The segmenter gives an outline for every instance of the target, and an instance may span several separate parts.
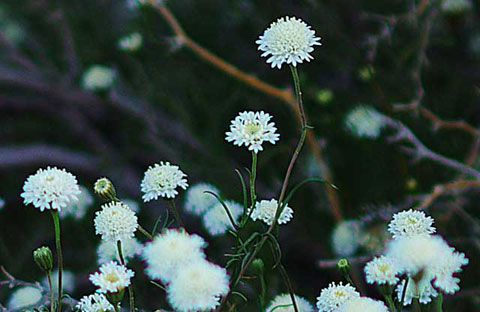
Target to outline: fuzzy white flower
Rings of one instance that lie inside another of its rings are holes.
[[[85,215],[88,209],[94,202],[93,198],[87,188],[80,186],[80,190],[81,192],[76,203],[69,205],[65,208],[60,211],[59,214],[60,218],[65,218],[70,216],[77,220],[82,219]]]
[[[252,220],[260,220],[264,222],[269,225],[273,223],[278,206],[278,202],[275,198],[270,200],[263,200],[259,202],[256,202],[255,207],[251,215]],[[287,205],[286,205],[280,215],[277,221],[278,224],[284,224],[288,222],[292,219],[293,215],[293,210]]]
[[[272,68],[276,67],[280,69],[283,63],[295,65],[304,61],[309,61],[314,58],[310,54],[314,50],[313,46],[317,45],[321,45],[319,37],[315,37],[315,31],[308,25],[300,19],[286,16],[288,17],[283,17],[272,23],[268,29],[263,33],[256,42],[259,45],[258,50],[263,51],[261,57],[268,57],[267,63],[270,63]]]
[[[94,293],[94,294],[82,297],[76,306],[76,309],[82,312],[105,312],[114,311],[114,307],[109,302],[103,294],[98,293]]]
[[[127,287],[131,284],[131,279],[134,275],[134,272],[122,265],[117,264],[115,261],[111,261],[100,266],[99,271],[94,273],[90,275],[89,279],[94,285],[98,287],[97,292],[102,293],[115,293],[121,291]]]
[[[110,88],[113,84],[115,80],[116,76],[115,71],[108,67],[99,65],[94,65],[86,70],[83,74],[82,79],[82,85],[86,90],[90,90],[94,91],[103,90]]]
[[[102,240],[97,248],[98,262],[100,264],[105,263],[111,260],[115,260],[120,261],[119,255],[118,253],[117,242],[113,241],[108,241]],[[127,264],[130,259],[140,254],[143,246],[136,238],[128,238],[122,240],[122,253],[125,261]]]
[[[345,122],[345,128],[353,134],[359,137],[364,137],[373,139],[377,138],[380,134],[385,125],[385,120],[382,114],[377,111],[371,107],[364,105],[360,105],[349,112],[346,117]]]
[[[75,276],[72,272],[67,270],[63,270],[62,273],[62,284],[63,292],[66,293],[70,294],[74,291],[75,287]],[[52,272],[52,288],[56,298],[57,294],[58,288],[58,283],[54,282],[58,280],[58,269],[57,269],[53,271]],[[47,289],[49,288],[48,280],[47,277],[44,277],[41,283],[44,288]]]
[[[94,222],[96,234],[101,235],[103,240],[116,242],[119,240],[124,240],[133,237],[135,232],[138,228],[137,217],[133,211],[128,206],[121,202],[111,202],[102,206],[102,210],[96,212],[96,216]]]
[[[215,308],[219,305],[220,296],[227,294],[229,290],[229,277],[225,269],[205,260],[196,261],[184,266],[178,271],[178,275],[171,281],[167,288],[168,301],[176,311],[182,312],[209,311]]]
[[[208,232],[212,235],[220,235],[225,233],[229,229],[233,228],[233,226],[226,211],[222,204],[218,202],[218,203],[211,208],[204,214],[203,218],[203,222]],[[225,201],[225,203],[228,208],[232,218],[236,223],[243,210],[243,206],[233,201]]]
[[[290,294],[283,294],[275,297],[267,308],[266,312],[295,312]],[[297,305],[298,312],[314,312],[315,310],[312,304],[305,299],[296,295],[295,296],[295,301]]]
[[[356,297],[349,300],[344,304],[340,306],[340,308],[335,312],[389,312],[388,308],[385,305],[382,301],[374,300],[370,298],[366,297]]]
[[[360,222],[353,220],[347,220],[338,224],[335,228],[332,234],[331,239],[331,243],[334,251],[336,255],[344,257],[349,256],[354,254],[358,248],[360,243],[360,238],[362,235],[362,230]]]
[[[384,284],[395,285],[399,280],[397,276],[399,272],[399,268],[397,264],[391,259],[385,256],[381,256],[375,258],[371,261],[367,263],[364,269],[366,276],[366,281],[371,284],[376,284],[380,285]]]
[[[140,49],[142,45],[143,41],[143,38],[141,34],[137,32],[135,32],[120,39],[118,43],[118,46],[121,50],[129,52],[134,52]]]
[[[141,183],[141,190],[144,194],[142,198],[146,202],[158,199],[158,197],[173,198],[178,194],[177,187],[181,187],[185,190],[188,186],[186,178],[186,174],[181,171],[178,166],[172,165],[168,162],[160,162],[160,164],[156,164],[152,166],[145,172],[144,177]]]
[[[156,237],[152,242],[146,244],[142,254],[143,258],[147,263],[146,273],[153,279],[159,279],[166,283],[170,281],[177,273],[179,267],[183,267],[188,264],[205,258],[203,251],[207,244],[200,236],[194,234],[190,235],[183,230],[169,229]]]
[[[472,4],[470,0],[443,0],[441,3],[441,7],[444,12],[451,14],[459,14],[463,13],[472,9]]]
[[[202,215],[216,204],[219,201],[212,194],[204,193],[207,191],[214,193],[218,195],[220,193],[219,189],[212,185],[207,183],[198,183],[191,186],[188,190],[186,194],[186,198],[184,208],[186,211],[196,215]]]
[[[434,281],[434,285],[439,289],[448,294],[452,294],[456,292],[460,289],[459,285],[460,279],[454,276],[454,274],[462,271],[462,266],[468,265],[469,261],[466,257],[464,253],[456,252],[451,247],[451,252],[442,258],[438,257],[434,263],[431,268],[430,273],[433,277]]]
[[[240,146],[244,145],[251,151],[257,153],[263,150],[262,143],[267,142],[274,144],[279,140],[279,134],[275,133],[277,129],[274,123],[270,121],[272,117],[271,115],[262,111],[258,112],[248,111],[240,112],[231,122],[230,131],[226,132],[226,141],[231,142],[235,145]]]
[[[416,210],[411,209],[407,211],[402,211],[395,214],[394,215],[388,226],[388,231],[392,234],[394,239],[405,236],[411,236],[424,234],[429,235],[435,233],[436,229],[433,226],[434,221],[432,217],[426,216],[424,212]]]
[[[39,304],[42,298],[42,293],[37,287],[25,286],[27,287],[18,288],[10,297],[7,305],[10,310],[19,310],[24,308],[33,307]]]
[[[63,208],[66,208],[68,204],[72,204],[78,200],[78,196],[81,192],[78,185],[76,177],[64,169],[58,169],[55,167],[47,167],[47,169],[39,169],[35,174],[28,177],[23,187],[23,192],[20,196],[24,198],[24,204],[32,204],[41,211],[48,209],[54,209],[59,211]]]
[[[319,312],[335,312],[338,308],[349,300],[360,296],[360,294],[356,291],[354,287],[350,286],[350,284],[343,285],[341,281],[337,286],[333,281],[327,288],[322,289],[319,297],[317,297],[317,307],[319,310]]]
[[[438,295],[437,291],[432,287],[431,283],[424,280],[421,281],[416,285],[413,279],[409,278],[404,300],[404,306],[408,305],[412,303],[413,298],[418,298],[420,303],[427,304],[432,301],[432,297],[437,297]],[[400,303],[403,293],[403,289],[405,285],[405,279],[397,285],[396,290],[398,300]]]

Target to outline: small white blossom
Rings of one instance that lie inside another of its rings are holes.
[[[75,276],[72,272],[67,270],[63,270],[62,273],[62,284],[63,292],[66,293],[70,294],[74,291],[75,287]],[[58,288],[58,283],[54,282],[58,280],[58,269],[57,269],[53,271],[52,272],[52,277],[51,275],[52,283],[52,287],[56,298],[57,295]],[[48,290],[49,286],[47,277],[44,277],[41,282],[43,287]]]
[[[98,293],[94,293],[94,294],[82,297],[76,307],[79,311],[84,312],[109,312],[114,311],[114,307],[109,302],[103,294]]]
[[[220,296],[227,294],[229,290],[229,277],[225,269],[205,260],[201,260],[189,263],[182,268],[168,286],[167,291],[168,300],[175,311],[183,312],[202,311],[209,311],[216,308],[219,304]]]
[[[78,196],[81,192],[78,185],[76,177],[64,169],[60,170],[55,167],[47,167],[47,169],[39,169],[35,174],[28,177],[23,187],[23,192],[20,196],[24,198],[24,204],[32,204],[41,211],[48,209],[56,210],[60,211],[61,209],[66,208],[68,204],[72,204],[78,200]]]
[[[382,114],[377,111],[371,107],[364,105],[360,105],[349,112],[346,117],[345,121],[345,125],[348,131],[355,135],[359,137],[364,137],[374,139],[378,137],[385,126],[385,120]]]
[[[102,293],[115,293],[121,291],[127,287],[131,284],[131,279],[134,275],[134,272],[122,265],[117,264],[115,261],[111,261],[100,266],[99,271],[94,273],[90,275],[89,279],[94,285],[98,287],[97,292]]]
[[[340,308],[335,312],[389,312],[388,308],[385,305],[382,301],[374,300],[370,298],[366,297],[357,297],[349,300],[344,304],[340,306]]]
[[[102,206],[102,210],[96,212],[96,216],[94,222],[96,234],[101,235],[103,240],[116,242],[119,240],[124,240],[133,237],[135,232],[138,228],[137,217],[133,211],[128,206],[121,202],[111,202]]]
[[[129,52],[134,52],[140,49],[142,45],[143,41],[143,38],[141,34],[137,32],[131,34],[120,39],[118,43],[118,46],[121,50]]]
[[[186,198],[184,208],[186,211],[191,213],[195,215],[202,215],[216,204],[219,201],[212,194],[204,193],[207,191],[214,193],[218,195],[220,193],[219,189],[212,185],[207,183],[198,183],[191,186],[188,190],[186,194]]]
[[[371,261],[367,263],[364,270],[366,275],[366,281],[371,284],[376,284],[380,285],[384,284],[395,285],[399,280],[397,276],[399,272],[399,268],[397,264],[391,259],[385,256],[381,256],[375,258]]]
[[[234,228],[225,209],[221,203],[218,201],[216,205],[215,205],[206,212],[203,217],[203,221],[204,225],[208,231],[212,235],[220,235],[225,233],[229,229]],[[233,201],[225,201],[225,203],[228,208],[232,218],[236,223],[243,210],[243,206]]]
[[[434,281],[434,286],[441,290],[447,294],[453,294],[460,289],[459,285],[460,279],[454,276],[454,274],[462,271],[462,266],[468,265],[469,261],[466,257],[464,253],[457,252],[451,247],[451,252],[442,258],[438,257],[432,266],[430,273],[433,277]]]
[[[342,305],[353,298],[359,297],[361,295],[349,284],[343,285],[341,281],[338,285],[332,282],[327,288],[322,289],[320,295],[317,299],[317,307],[319,310],[319,312],[335,312]]]
[[[255,207],[251,215],[252,220],[260,220],[264,222],[268,225],[270,225],[273,223],[278,206],[278,202],[275,198],[270,200],[263,200],[259,202],[256,202]],[[292,219],[293,215],[293,210],[287,205],[286,205],[280,215],[277,221],[278,224],[284,224],[288,222]]]
[[[437,291],[432,287],[431,283],[427,282],[423,280],[416,285],[413,279],[409,278],[404,300],[404,306],[411,304],[413,298],[418,298],[420,303],[427,304],[432,301],[432,297],[437,297],[438,295]],[[403,293],[403,289],[405,285],[405,279],[397,285],[396,290],[398,300],[400,303]]]
[[[388,226],[388,231],[392,234],[394,239],[405,236],[409,236],[420,235],[424,234],[429,235],[435,233],[436,229],[433,226],[434,221],[432,217],[426,216],[424,212],[411,209],[407,211],[402,211],[398,213],[394,214],[393,218],[390,222]]]
[[[40,304],[42,297],[42,292],[38,288],[30,286],[25,286],[27,287],[22,287],[17,289],[10,297],[7,305],[10,310],[19,310],[25,308],[33,307]]]
[[[115,71],[108,67],[99,65],[94,65],[86,70],[83,74],[82,79],[82,85],[86,90],[90,90],[94,91],[103,90],[110,88],[113,84],[116,76]]]
[[[59,213],[60,218],[65,218],[70,216],[77,220],[82,219],[85,215],[88,209],[94,202],[93,198],[87,188],[80,186],[80,190],[81,192],[76,203],[74,203],[61,210]]]
[[[309,61],[314,58],[310,54],[314,50],[313,46],[317,45],[321,45],[319,37],[315,37],[315,31],[308,25],[300,19],[286,16],[288,17],[283,17],[272,23],[268,29],[263,33],[256,42],[259,45],[258,50],[263,51],[261,57],[268,57],[267,63],[270,63],[272,68],[276,67],[280,69],[283,63],[295,65],[304,61]]]
[[[102,240],[99,245],[97,249],[98,261],[96,261],[100,264],[105,263],[112,260],[116,260],[120,262],[119,254],[118,253],[117,242],[113,241],[108,241]],[[135,237],[121,240],[122,252],[123,256],[126,263],[132,258],[140,254],[143,246]]]
[[[265,312],[295,312],[290,294],[283,294],[275,297],[267,308]],[[299,312],[314,312],[315,310],[312,304],[305,299],[296,295],[295,296],[295,301]]]
[[[144,194],[142,198],[146,202],[158,199],[158,197],[173,198],[178,194],[177,188],[180,187],[185,190],[188,186],[186,178],[186,174],[181,171],[178,166],[172,165],[168,162],[160,162],[160,164],[156,164],[152,166],[145,172],[144,177],[141,183],[141,190]]]
[[[233,142],[234,145],[239,146],[245,145],[250,151],[257,153],[263,150],[262,143],[267,142],[274,144],[279,140],[279,134],[276,133],[277,128],[273,122],[270,122],[272,116],[262,111],[259,112],[247,111],[242,112],[231,121],[230,131],[226,132],[226,141]]]
[[[361,225],[358,221],[352,220],[346,220],[336,225],[331,237],[331,243],[334,251],[337,256],[346,257],[354,254],[358,248],[360,243],[360,238],[362,235],[362,229]]]

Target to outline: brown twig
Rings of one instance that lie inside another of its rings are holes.
[[[433,190],[430,194],[426,195],[420,203],[413,209],[426,209],[439,197],[450,191],[464,188],[475,187],[480,186],[480,181],[472,180],[459,180],[461,181],[456,181],[445,184],[441,184],[434,186]]]

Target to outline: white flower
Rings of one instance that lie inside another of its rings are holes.
[[[121,50],[131,52],[137,51],[142,45],[143,41],[143,38],[141,34],[137,32],[131,34],[120,39],[118,43],[118,46]]]
[[[76,307],[79,311],[84,312],[105,312],[114,311],[114,307],[108,301],[104,295],[99,293],[94,293],[94,294],[82,297]]]
[[[102,206],[102,210],[96,212],[96,216],[94,222],[96,234],[101,235],[103,240],[116,242],[119,240],[124,240],[133,237],[135,232],[138,228],[137,217],[133,211],[128,206],[121,202],[111,202]]]
[[[178,166],[172,165],[168,162],[160,162],[160,164],[156,164],[152,167],[151,165],[145,173],[141,185],[141,190],[144,194],[142,198],[146,202],[158,199],[158,197],[174,198],[178,194],[177,187],[181,187],[185,190],[188,186],[186,178],[186,174],[181,171]]]
[[[62,284],[63,292],[70,294],[74,291],[75,287],[75,278],[74,274],[70,271],[66,270],[62,270]],[[58,289],[57,290],[58,284],[56,281],[58,280],[58,269],[57,269],[53,271],[52,272],[52,277],[51,275],[52,285],[53,291],[56,298]],[[41,284],[45,289],[49,289],[49,286],[47,277],[43,277]]]
[[[269,142],[272,144],[279,140],[279,134],[275,133],[277,130],[274,123],[270,121],[272,116],[262,111],[259,112],[247,111],[242,112],[231,121],[230,131],[226,132],[226,141],[231,142],[235,145],[240,146],[244,145],[251,151],[257,153],[263,150],[262,144],[265,142]]]
[[[120,261],[119,255],[118,253],[117,242],[113,241],[108,241],[102,240],[97,248],[98,262],[100,264],[107,262],[111,260],[115,260]],[[143,245],[135,238],[128,238],[122,240],[122,253],[125,261],[127,264],[129,259],[135,257],[136,255],[140,255]]]
[[[314,58],[310,54],[314,50],[313,46],[317,45],[321,45],[319,37],[315,37],[315,31],[311,27],[301,20],[294,17],[283,17],[272,23],[268,29],[263,33],[256,42],[259,45],[258,50],[263,51],[261,57],[269,57],[266,62],[271,64],[272,68],[277,67],[280,69],[283,63],[295,65],[304,61],[309,61]]]
[[[283,294],[275,297],[267,308],[265,312],[295,312],[292,301],[290,294]],[[305,299],[296,295],[295,296],[295,301],[299,312],[314,312],[315,310],[312,304]]]
[[[320,295],[317,299],[317,307],[319,310],[319,312],[335,312],[337,308],[338,308],[349,300],[353,298],[359,297],[361,295],[349,284],[343,285],[341,281],[338,285],[332,282],[327,288],[322,289]]]
[[[363,105],[360,105],[349,112],[346,117],[345,121],[345,125],[348,131],[359,137],[373,138],[372,139],[376,138],[380,135],[381,131],[385,125],[385,120],[382,114],[377,111],[371,107]]]
[[[116,77],[115,71],[108,67],[99,65],[94,65],[86,70],[83,74],[82,79],[82,86],[87,90],[97,91],[98,90],[104,90],[110,88],[113,84],[115,80],[115,75]]]
[[[411,236],[424,234],[429,235],[435,233],[436,229],[433,226],[434,221],[432,217],[426,216],[424,212],[411,209],[410,210],[401,212],[394,214],[393,218],[390,222],[388,226],[388,231],[392,234],[394,239],[404,236]]]
[[[33,307],[39,304],[42,298],[42,292],[38,288],[30,286],[19,288],[10,296],[7,307],[11,310],[19,310],[23,308]]]
[[[214,193],[218,195],[220,193],[219,189],[212,185],[207,183],[197,183],[189,188],[186,194],[186,198],[184,208],[187,211],[196,215],[202,215],[217,203],[218,201],[212,194],[204,193],[207,191]]]
[[[382,301],[374,300],[370,298],[366,297],[356,297],[349,300],[344,304],[340,306],[340,308],[335,312],[389,312],[388,308],[385,305]]]
[[[97,292],[102,293],[115,293],[121,291],[127,287],[131,284],[131,279],[134,275],[134,272],[122,265],[117,264],[114,260],[99,267],[99,272],[92,273],[89,278],[94,285],[98,287]]]
[[[385,284],[394,285],[399,281],[397,276],[399,272],[399,268],[395,262],[391,259],[385,256],[381,256],[375,258],[371,261],[367,263],[364,269],[366,276],[366,281],[371,284],[375,283],[379,285]]]
[[[88,209],[93,203],[94,199],[86,187],[80,186],[81,193],[78,197],[78,201],[75,203],[66,207],[59,212],[60,218],[65,218],[71,216],[77,220],[82,219],[85,215]]]
[[[426,304],[432,301],[432,297],[437,297],[438,295],[437,291],[433,288],[430,282],[423,280],[416,285],[413,279],[409,278],[404,300],[404,306],[411,304],[413,298],[418,298],[420,303]],[[397,285],[396,290],[398,300],[400,303],[403,294],[403,290],[405,283],[405,279]]]
[[[212,235],[220,235],[225,233],[229,229],[233,228],[233,226],[226,211],[222,204],[219,202],[208,210],[203,217],[203,221],[204,225],[208,231]],[[239,217],[243,211],[243,206],[233,201],[225,201],[226,206],[227,206],[234,221],[237,222]]]
[[[184,266],[178,271],[178,275],[171,281],[167,288],[168,301],[175,310],[181,312],[210,311],[219,305],[220,296],[227,294],[229,290],[229,277],[225,269],[209,262],[205,260],[196,261]]]
[[[443,0],[441,4],[441,7],[444,12],[452,14],[460,14],[470,10],[472,8],[472,4],[470,0]]]
[[[183,267],[188,264],[205,258],[203,251],[207,244],[200,236],[194,234],[190,235],[183,230],[169,229],[156,237],[152,242],[146,244],[142,255],[146,262],[147,266],[146,273],[153,279],[159,279],[165,282],[169,282],[177,273],[179,267]]]
[[[451,252],[442,258],[438,257],[432,266],[430,274],[434,277],[434,283],[435,287],[439,288],[444,292],[448,294],[453,294],[460,289],[459,285],[460,279],[453,276],[453,274],[463,271],[461,267],[468,264],[469,260],[466,258],[464,253],[455,252],[453,248],[451,248]]]
[[[270,226],[273,223],[278,206],[278,202],[275,198],[270,200],[264,200],[257,202],[253,211],[251,215],[252,220],[261,220]],[[278,224],[284,224],[291,220],[293,216],[293,211],[287,204],[284,208],[279,217],[277,221]]]
[[[358,248],[360,243],[360,238],[362,235],[362,230],[361,225],[358,221],[352,220],[347,220],[349,221],[344,221],[336,225],[331,237],[331,243],[334,251],[336,255],[344,257],[349,256],[354,254]]]
[[[55,209],[59,211],[63,208],[67,208],[67,204],[71,204],[78,200],[78,196],[80,192],[76,177],[64,169],[60,170],[55,167],[47,167],[47,169],[39,169],[35,174],[28,177],[23,187],[23,192],[20,196],[24,198],[24,204],[32,204],[41,211],[45,209]]]

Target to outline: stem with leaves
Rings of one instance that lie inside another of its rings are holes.
[[[63,290],[62,283],[63,261],[63,257],[61,245],[61,233],[59,215],[57,210],[52,210],[52,216],[54,224],[56,249],[58,261],[58,281],[57,290],[58,294],[57,301],[57,312],[61,312],[62,299],[63,293],[62,295]]]
[[[134,295],[132,284],[130,284],[128,288],[129,296],[130,312],[135,312]],[[124,259],[122,249],[122,245],[120,240],[118,240],[117,243],[117,248],[120,260],[122,265],[126,267],[126,263]]]

